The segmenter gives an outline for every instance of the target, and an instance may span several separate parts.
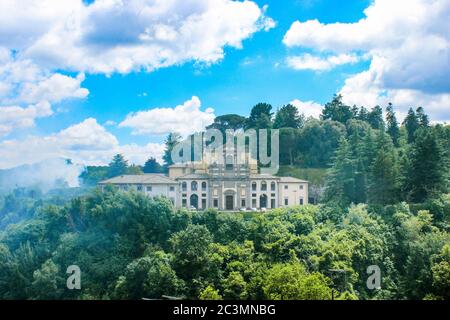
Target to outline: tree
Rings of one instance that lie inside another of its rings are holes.
[[[372,203],[381,204],[385,205],[394,203],[397,198],[398,192],[398,161],[396,152],[393,143],[389,136],[382,131],[380,131],[377,141],[377,150],[374,161],[370,167],[369,200]]]
[[[218,290],[215,289],[214,286],[209,285],[203,290],[201,292],[199,296],[199,300],[221,300],[223,299]]]
[[[297,150],[298,134],[298,130],[293,128],[281,128],[280,131],[280,163],[286,165],[293,165],[296,157]]]
[[[399,127],[393,107],[392,103],[389,103],[387,108],[386,109],[387,132],[391,137],[395,147],[398,147],[399,145],[400,130]]]
[[[264,288],[264,292],[267,299],[274,300],[327,300],[331,298],[331,281],[323,275],[317,272],[311,274],[307,273],[304,266],[298,262],[295,262],[287,264],[277,264],[268,270]]]
[[[205,128],[208,129],[217,129],[221,131],[223,133],[228,129],[236,130],[245,128],[246,119],[245,117],[235,114],[227,114],[225,115],[219,116],[214,119],[214,123]]]
[[[321,119],[324,120],[331,120],[335,121],[340,122],[344,124],[353,117],[353,113],[350,107],[346,105],[342,102],[342,95],[334,95],[333,100],[330,102],[326,103],[324,108],[322,112]]]
[[[165,149],[163,157],[164,167],[165,171],[167,171],[169,166],[173,164],[172,158],[171,154],[174,147],[180,142],[182,138],[179,134],[175,133],[170,133],[167,137],[165,143]]]
[[[423,107],[418,107],[416,110],[416,115],[418,120],[419,126],[424,127],[428,127],[429,125],[429,119],[427,114],[425,114]]]
[[[147,256],[136,259],[127,265],[124,276],[119,277],[115,287],[115,294],[117,298],[126,299],[159,298],[163,295],[177,295],[182,293],[184,287],[184,283],[176,275],[170,264],[168,255],[162,251],[156,251]]]
[[[272,119],[273,113],[271,112],[272,108],[271,104],[263,103],[259,103],[253,107],[250,114],[249,118],[247,119],[245,128],[248,129],[252,128],[255,129],[270,129],[272,126]]]
[[[448,171],[448,160],[446,157],[445,152],[440,142],[437,138],[433,130],[429,128],[420,128],[415,135],[415,140],[412,146],[409,158],[409,166],[407,170],[406,184],[405,188],[409,193],[411,200],[417,202],[421,202],[434,195],[447,191]]]
[[[368,121],[372,128],[380,130],[385,128],[384,127],[383,112],[381,107],[379,106],[375,106],[368,115]]]
[[[432,267],[433,287],[435,295],[442,299],[446,300],[450,299],[450,245],[446,243],[443,247],[440,254],[436,257]]]
[[[419,127],[419,122],[418,118],[416,114],[412,108],[410,108],[407,115],[404,120],[403,123],[407,131],[407,139],[408,143],[410,143],[414,142],[414,136],[416,131]]]
[[[113,158],[109,165],[108,172],[108,176],[111,177],[119,176],[127,173],[128,163],[124,158],[122,154],[116,154]]]
[[[303,126],[304,119],[303,115],[299,115],[298,109],[294,105],[288,104],[279,109],[276,114],[273,127],[276,129],[285,128],[292,128],[297,129]]]
[[[329,172],[326,183],[325,198],[326,201],[335,201],[344,206],[346,206],[355,201],[355,179],[356,167],[351,150],[351,148],[348,142],[345,138],[342,138],[338,150],[337,149],[333,165]]]
[[[368,110],[364,107],[362,106],[360,109],[359,113],[357,117],[357,119],[363,121],[367,122],[369,118],[369,114]]]
[[[248,294],[246,289],[247,285],[244,279],[240,273],[236,271],[231,271],[227,278],[223,280],[224,291],[224,298],[228,300],[243,300],[247,299]]]
[[[161,166],[157,161],[155,158],[151,157],[146,162],[143,168],[143,172],[146,173],[159,173],[163,172],[163,170]]]
[[[332,121],[321,121],[314,119],[307,121],[305,127],[300,132],[298,139],[298,146],[299,162],[302,166],[309,167],[320,168],[329,167],[333,156],[337,148],[338,148],[340,139],[345,136],[345,132],[346,130],[344,125],[338,122]]]
[[[143,174],[143,172],[142,167],[138,165],[133,164],[129,166],[126,171],[126,174],[133,175],[139,175]]]
[[[207,266],[209,259],[207,247],[212,243],[212,237],[206,226],[194,225],[189,225],[187,228],[172,235],[169,241],[172,245],[172,249],[175,259],[174,267],[183,279],[190,279],[203,272]]]
[[[33,298],[41,300],[44,299],[50,299],[52,300],[60,298],[62,293],[62,284],[64,283],[63,279],[59,274],[59,268],[53,261],[49,259],[43,264],[40,269],[33,272],[33,279],[31,291],[32,291]]]

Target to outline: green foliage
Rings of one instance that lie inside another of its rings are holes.
[[[354,116],[354,114],[349,106],[345,105],[342,101],[342,95],[335,95],[330,103],[326,103],[324,109],[323,109],[321,118],[324,120],[330,120],[339,122],[343,124],[346,124],[348,120],[352,119]]]
[[[259,103],[254,106],[251,110],[249,118],[247,119],[245,129],[268,129],[272,127],[272,117],[273,113],[271,112],[272,108],[271,104],[263,103]]]
[[[264,286],[264,292],[267,299],[276,300],[326,300],[331,299],[331,289],[330,287],[331,281],[323,275],[319,273],[307,273],[304,266],[297,262],[286,264],[277,264],[268,270],[266,283]]]
[[[165,149],[163,157],[163,159],[165,171],[167,171],[169,166],[173,164],[171,153],[176,144],[180,142],[182,138],[178,133],[170,133],[167,137],[165,141]]]
[[[116,154],[113,158],[109,165],[108,173],[108,177],[113,177],[121,175],[126,174],[128,165],[128,163],[121,154]]]
[[[292,128],[297,129],[303,126],[304,116],[300,116],[298,110],[295,106],[289,104],[282,107],[277,111],[274,122],[273,126],[275,129],[286,128]]]
[[[157,162],[155,158],[152,157],[148,159],[144,165],[143,169],[142,169],[144,173],[162,173],[163,171],[163,169],[161,165]]]

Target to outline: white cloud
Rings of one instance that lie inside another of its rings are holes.
[[[7,50],[0,48],[0,137],[11,133],[14,129],[18,129],[32,127],[35,123],[35,119],[50,116],[53,112],[51,104],[59,102],[66,99],[77,98],[85,98],[90,92],[86,89],[80,87],[84,79],[84,74],[80,73],[75,78],[57,73],[53,73],[43,70],[29,60],[23,60],[17,59]]]
[[[0,111],[8,114],[9,124],[4,119],[0,124],[0,135],[9,134],[14,128],[25,128],[34,124],[33,111],[27,106],[42,103],[57,103],[65,99],[86,97],[90,92],[81,86],[85,72],[111,74],[115,72],[124,73],[142,70],[149,71],[190,61],[206,64],[214,63],[224,58],[224,47],[241,48],[244,40],[249,38],[256,32],[273,28],[276,23],[264,14],[268,6],[260,7],[253,1],[209,0],[132,0],[128,1],[106,0],[97,0],[89,5],[80,0],[55,1],[51,0],[35,0],[25,1],[3,0],[0,4]],[[63,71],[79,73],[76,77],[64,75]],[[12,111],[19,110],[18,117],[14,118]],[[28,115],[24,121],[23,112]]]
[[[194,96],[191,99],[173,108],[155,108],[150,110],[133,113],[128,115],[125,120],[120,123],[118,127],[128,127],[133,129],[133,134],[155,134],[160,135],[172,132],[176,132],[184,136],[204,130],[206,126],[210,125],[214,120],[215,117],[213,108],[208,108],[204,111],[200,110],[201,102],[198,97]]]
[[[296,70],[307,70],[324,71],[332,69],[340,65],[348,64],[352,64],[358,62],[359,58],[353,54],[346,54],[334,55],[323,58],[311,55],[312,54],[306,54],[298,56],[291,56],[287,57],[287,62],[288,66]]]
[[[312,117],[315,118],[319,119],[322,112],[323,107],[321,104],[311,101],[307,101],[305,102],[298,99],[293,100],[289,103],[294,106],[298,109],[301,114],[304,114],[306,118]]]
[[[0,46],[19,49],[20,55],[52,68],[67,69],[86,72],[107,73],[119,72],[124,73],[139,69],[151,70],[192,60],[208,63],[215,62],[223,58],[225,46],[242,48],[242,41],[252,36],[257,31],[269,29],[275,27],[275,22],[265,15],[266,7],[260,8],[254,1],[206,0],[134,0],[126,1],[98,0],[88,6],[80,0],[64,1],[64,3],[37,0],[24,2],[10,1],[0,3],[0,31],[3,36],[0,41]]]
[[[79,87],[86,77],[81,73],[75,78],[74,78],[57,73],[37,83],[25,83],[22,88],[19,97],[20,101],[30,102],[39,101],[59,102],[65,99],[74,98],[84,98],[88,96],[89,92],[87,89]]]
[[[57,133],[42,137],[32,136],[19,140],[15,139],[0,141],[0,148],[2,155],[0,158],[0,168],[9,168],[24,164],[31,164],[48,159],[59,158],[68,158],[72,159],[74,163],[89,165],[103,165],[108,164],[114,154],[121,153],[132,163],[142,164],[150,157],[154,157],[158,160],[161,161],[164,150],[164,145],[159,143],[152,143],[142,146],[134,144],[121,145],[115,136],[110,133],[93,118],[88,118],[82,122],[64,129]]]
[[[364,12],[366,17],[354,23],[339,23],[323,24],[316,20],[301,22],[297,21],[293,23],[283,39],[284,44],[289,47],[300,47],[309,48],[319,52],[332,52],[340,54],[364,53],[373,59],[369,70],[350,77],[341,91],[345,102],[353,104],[378,104],[390,100],[400,108],[400,112],[404,113],[408,107],[422,104],[434,119],[445,120],[450,119],[450,109],[448,103],[450,91],[450,83],[448,75],[450,71],[450,26],[448,22],[450,18],[450,2],[446,0],[375,0]]]
[[[12,131],[17,128],[26,128],[31,127],[35,125],[35,119],[49,116],[53,114],[50,104],[45,101],[34,105],[30,105],[26,107],[14,106],[4,106],[0,107],[0,137],[8,134]]]

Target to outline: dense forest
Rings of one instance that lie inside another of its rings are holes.
[[[253,107],[249,116],[225,115],[217,117],[210,127],[220,129],[280,129],[281,173],[309,179],[320,204],[274,210],[264,213],[222,213],[212,210],[197,212],[175,209],[166,198],[151,199],[139,193],[119,191],[112,187],[103,192],[91,187],[81,196],[78,190],[61,190],[45,196],[34,190],[17,190],[0,196],[0,299],[160,299],[163,295],[199,299],[450,299],[450,194],[449,190],[450,164],[450,126],[431,123],[423,108],[410,109],[402,125],[397,122],[394,106],[388,105],[385,112],[378,106],[371,109],[345,105],[340,96],[335,96],[324,108],[321,119],[306,118],[294,106],[286,105],[273,112],[271,104],[261,103]],[[84,186],[94,186],[100,180],[123,173],[164,172],[170,164],[170,150],[181,137],[174,133],[167,136],[164,163],[160,164],[151,157],[144,166],[129,165],[123,155],[116,155],[108,167],[87,167],[80,177]],[[81,290],[69,290],[66,286],[66,268],[71,265],[78,265],[82,271]],[[381,271],[381,288],[374,289],[367,286],[368,266],[378,266]]]

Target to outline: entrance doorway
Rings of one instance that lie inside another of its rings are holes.
[[[228,210],[233,210],[234,208],[234,199],[233,195],[227,195],[225,198],[225,209]]]
[[[260,208],[267,208],[267,196],[265,195],[261,195],[260,198]]]
[[[198,196],[194,194],[192,196],[191,194],[190,201],[190,206],[192,207],[196,207],[194,208],[198,209]]]

